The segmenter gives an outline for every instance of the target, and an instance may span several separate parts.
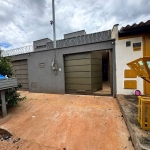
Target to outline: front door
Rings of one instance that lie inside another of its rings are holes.
[[[143,50],[144,48],[143,56],[150,56],[150,35],[148,36],[144,36],[144,45],[142,46],[144,46]],[[144,82],[144,94],[148,94],[150,97],[150,83],[149,83],[145,81]]]

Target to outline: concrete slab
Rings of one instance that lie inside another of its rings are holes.
[[[137,96],[131,95],[117,95],[117,99],[121,110],[123,115],[131,136],[131,139],[133,143],[136,150],[150,150],[150,131],[146,131],[142,129],[141,130],[140,124],[139,124],[137,119],[138,117],[138,100]]]
[[[46,150],[50,149],[55,150],[125,150],[134,150],[131,141],[128,140],[130,136],[116,100],[115,98],[109,97],[96,96],[62,95],[33,93],[25,92],[21,92],[21,95],[26,95],[27,99],[19,103],[19,107],[13,108],[8,109],[8,115],[4,118],[0,118],[0,128],[6,129],[8,131],[13,135],[13,139],[9,142],[5,141],[0,141],[0,149],[14,150],[18,149],[25,150],[29,149],[38,150]],[[20,138],[19,142],[14,143],[12,141],[18,138]]]

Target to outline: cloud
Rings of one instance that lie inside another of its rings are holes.
[[[87,33],[99,32],[105,30],[112,29],[114,24],[119,23],[120,27],[129,24],[138,23],[142,21],[147,21],[150,17],[149,11],[150,5],[150,1],[144,0],[135,1],[131,0],[107,0],[107,2],[102,0],[78,0],[74,1],[66,0],[55,0],[55,5],[56,27],[56,39],[62,39],[64,34],[76,31],[85,29]],[[8,43],[11,45],[8,47],[1,45],[2,49],[10,49],[20,47],[27,45],[32,44],[33,41],[44,38],[48,38],[53,39],[52,27],[50,24],[50,20],[52,20],[52,0],[21,0],[23,1],[17,0],[0,0],[0,42]]]

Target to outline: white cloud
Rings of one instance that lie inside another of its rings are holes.
[[[55,0],[56,18],[56,33],[57,39],[63,38],[63,34],[85,29],[87,33],[98,32],[103,30],[107,30],[112,28],[114,24],[119,23],[120,27],[129,24],[138,23],[142,21],[147,21],[150,17],[150,10],[149,12],[150,5],[150,1],[144,0],[135,1],[131,0],[123,1],[125,0],[107,0],[107,2],[102,0],[78,0],[74,1],[66,0]],[[32,43],[32,41],[44,38],[48,38],[53,39],[52,28],[49,22],[52,18],[52,7],[51,9],[52,1],[50,0],[5,0],[0,0],[0,42],[6,42],[12,45],[8,49],[14,48],[27,45]]]

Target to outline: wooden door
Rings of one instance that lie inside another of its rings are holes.
[[[144,39],[143,42],[144,46],[143,44],[144,48],[143,46],[144,51],[143,52],[143,56],[150,56],[150,35],[148,36],[144,36],[143,39]],[[144,94],[148,94],[150,97],[150,83],[149,83],[145,81],[144,82]]]

